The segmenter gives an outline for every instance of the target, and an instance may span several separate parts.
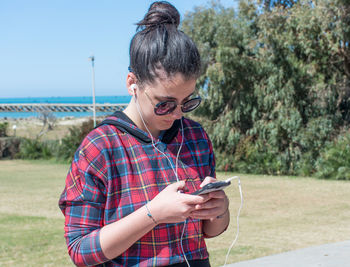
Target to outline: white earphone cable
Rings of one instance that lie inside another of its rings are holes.
[[[150,134],[151,138],[152,145],[154,149],[161,153],[168,160],[177,180],[178,182],[179,180],[177,171],[178,169],[178,162],[180,151],[181,151],[184,139],[184,132],[182,118],[180,119],[182,135],[181,142],[180,146],[177,153],[175,164],[175,168],[174,168],[172,163],[168,156],[163,152],[156,147],[154,143],[153,137],[144,120],[141,111],[141,109],[137,100],[136,98],[136,106],[142,121],[148,133]],[[180,244],[183,255],[184,258],[188,266],[189,267],[190,267],[190,265],[184,251],[183,246],[183,237],[187,223],[187,218],[184,222],[183,230],[181,236],[180,240]]]
[[[233,177],[228,179],[228,180],[233,178],[234,179],[238,179],[238,184],[240,195],[241,201],[240,206],[238,212],[236,222],[237,220],[237,230],[235,238],[230,246],[226,255],[226,257],[225,261],[224,266],[226,266],[230,252],[232,248],[238,239],[239,233],[239,219],[244,200],[243,199],[243,195],[241,187],[241,182],[239,177],[237,176]]]
[[[154,142],[154,138],[146,124],[143,118],[138,101],[136,100],[136,106],[142,121],[147,131],[151,137],[152,147],[153,145],[154,149],[161,153],[168,161],[169,162],[173,172],[174,172],[177,181],[180,181],[178,177],[177,170],[177,166],[179,155],[183,145],[184,134],[183,131],[183,125],[182,118],[180,119],[182,132],[182,138],[180,146],[178,150],[176,159],[175,164],[176,165],[174,169],[174,167],[173,164],[167,155],[162,151],[156,147]]]
[[[160,152],[169,162],[172,170],[174,173],[177,180],[178,182],[179,180],[177,171],[178,169],[178,163],[179,155],[183,145],[184,137],[184,132],[182,118],[180,120],[181,123],[182,137],[181,143],[177,153],[175,164],[175,168],[174,168],[172,163],[168,156],[162,151],[160,150],[155,146],[154,139],[143,118],[139,104],[137,99],[135,95],[136,106],[142,121],[148,133],[150,134],[151,138],[152,145],[156,151]],[[235,244],[238,239],[239,233],[239,219],[242,207],[243,207],[243,196],[241,186],[241,182],[239,177],[235,176],[228,179],[226,180],[238,179],[238,185],[240,194],[241,202],[238,212],[237,217],[237,232],[235,238],[230,246],[226,255],[225,263],[224,266],[226,266],[229,255],[232,248]],[[185,260],[188,266],[189,267],[190,267],[190,265],[185,254],[183,246],[183,237],[187,223],[187,218],[184,222],[184,224],[181,236],[180,243],[181,249]]]

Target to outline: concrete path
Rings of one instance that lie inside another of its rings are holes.
[[[346,241],[344,242],[336,243],[319,246],[312,247],[264,257],[252,260],[240,262],[232,264],[225,265],[231,267],[350,267],[350,241]]]

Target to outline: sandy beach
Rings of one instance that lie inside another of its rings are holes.
[[[11,118],[0,118],[0,123],[6,122],[9,124],[7,134],[9,136],[16,136],[30,138],[36,138],[43,129],[43,121],[37,117],[21,118]],[[56,118],[53,128],[53,130],[47,130],[47,125],[44,129],[44,134],[40,138],[48,140],[62,139],[65,135],[69,133],[69,128],[75,126],[79,126],[83,123],[89,120],[93,120],[91,116],[87,117],[68,117]],[[100,120],[104,117],[97,117],[97,120]]]

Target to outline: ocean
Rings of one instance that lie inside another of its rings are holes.
[[[59,104],[57,103],[68,104],[66,103],[75,104],[92,104],[92,96],[83,96],[81,97],[37,97],[15,98],[0,98],[0,104],[33,104],[48,103],[52,103]],[[130,102],[131,96],[96,96],[95,101],[100,104],[109,104],[107,103],[116,104],[126,104]],[[39,113],[29,112],[0,112],[0,118],[22,118],[37,117]],[[68,117],[79,117],[92,116],[92,112],[55,112],[53,113],[57,118]],[[108,115],[102,112],[101,112],[97,112],[96,116]]]

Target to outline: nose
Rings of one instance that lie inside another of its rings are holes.
[[[174,111],[172,113],[174,119],[179,119],[181,118],[183,114],[182,113],[181,107],[179,104]]]

